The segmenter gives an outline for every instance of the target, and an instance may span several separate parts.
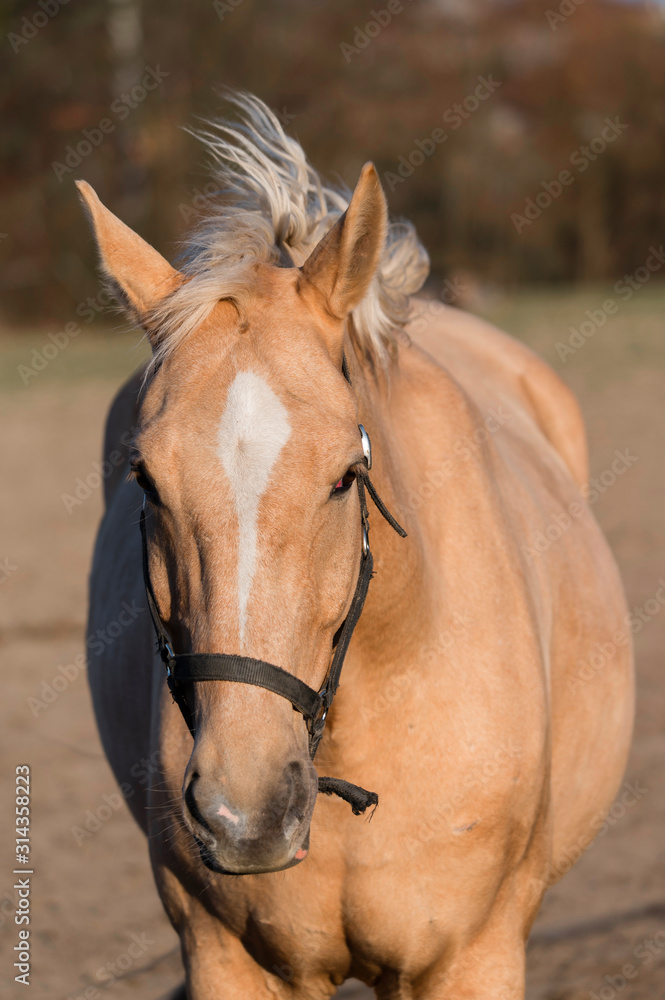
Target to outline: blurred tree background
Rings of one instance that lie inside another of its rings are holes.
[[[206,181],[203,151],[182,127],[221,109],[215,87],[228,85],[252,91],[272,106],[323,175],[353,185],[364,161],[374,159],[383,179],[392,214],[413,219],[431,255],[435,294],[453,274],[484,287],[615,280],[643,265],[652,244],[659,246],[665,227],[665,7],[653,0],[376,0],[373,4],[339,0],[95,0],[15,0],[2,6],[2,201],[0,209],[0,318],[5,324],[65,322],[79,303],[99,292],[88,233],[72,182],[81,176],[91,182],[108,206],[172,260],[177,256],[177,242],[203,204]],[[573,179],[558,190],[557,177],[566,169]]]

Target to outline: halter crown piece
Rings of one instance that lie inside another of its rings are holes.
[[[304,716],[309,734],[309,752],[313,760],[324,731],[326,718],[339,684],[344,659],[355,627],[361,614],[372,575],[373,559],[369,546],[369,518],[366,496],[367,491],[380,513],[400,536],[406,537],[406,533],[391,515],[379,497],[369,477],[372,461],[370,439],[363,426],[359,425],[364,457],[364,467],[358,470],[356,477],[362,524],[362,549],[360,569],[356,588],[347,616],[334,637],[332,661],[323,686],[317,691],[280,667],[261,660],[233,654],[175,653],[169,634],[159,613],[149,573],[148,550],[145,523],[145,500],[140,518],[144,580],[148,605],[156,635],[159,654],[166,668],[167,682],[173,699],[180,709],[191,734],[195,735],[194,715],[185,695],[185,685],[192,682],[217,680],[244,683],[262,687],[287,699]],[[378,795],[341,779],[319,776],[318,791],[327,794],[335,794],[347,801],[357,816],[378,803]],[[350,381],[345,358],[342,373]]]

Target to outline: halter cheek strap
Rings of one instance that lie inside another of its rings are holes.
[[[317,691],[280,667],[261,660],[233,654],[203,653],[174,653],[170,637],[159,612],[150,578],[145,520],[145,500],[140,519],[143,572],[148,605],[156,635],[159,654],[166,668],[167,682],[173,699],[179,707],[191,734],[195,736],[195,721],[193,712],[186,698],[185,688],[187,684],[203,681],[228,681],[259,686],[287,699],[304,717],[309,732],[309,752],[313,760],[323,734],[327,715],[339,685],[343,663],[354,630],[363,608],[373,570],[373,559],[369,546],[369,518],[366,496],[366,490],[382,515],[400,536],[406,537],[406,533],[386,509],[369,478],[371,463],[371,450],[368,437],[363,427],[359,424],[365,456],[365,467],[361,468],[356,477],[362,524],[362,554],[357,584],[348,613],[333,642],[334,650],[329,671],[322,687]],[[349,802],[355,815],[378,803],[378,795],[340,779],[319,777],[319,792],[337,795]]]

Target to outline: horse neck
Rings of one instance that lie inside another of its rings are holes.
[[[351,381],[359,403],[359,419],[368,432],[372,445],[373,463],[370,475],[377,492],[388,509],[408,533],[407,539],[400,537],[386,521],[368,496],[370,528],[369,539],[374,561],[374,573],[365,607],[357,628],[360,645],[371,651],[371,659],[381,663],[382,672],[389,671],[392,665],[400,671],[404,651],[412,642],[413,635],[424,632],[430,619],[431,591],[425,572],[424,549],[416,516],[408,509],[406,477],[401,465],[389,415],[391,387],[390,379],[400,378],[396,367],[388,378],[382,375],[375,377],[368,365],[355,358],[351,373]]]

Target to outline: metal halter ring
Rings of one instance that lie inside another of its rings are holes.
[[[372,469],[372,455],[370,438],[362,424],[359,424],[358,427],[360,432],[363,451],[368,471]]]

